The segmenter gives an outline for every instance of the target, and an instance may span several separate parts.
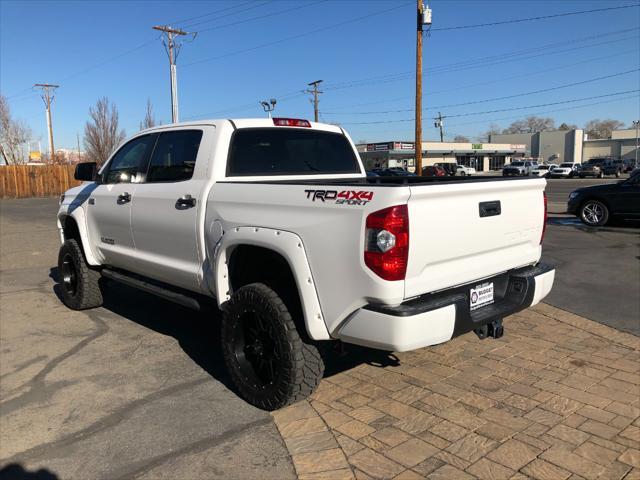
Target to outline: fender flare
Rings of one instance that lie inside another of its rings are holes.
[[[83,208],[76,208],[71,211],[62,211],[58,214],[57,223],[60,233],[61,243],[64,243],[64,234],[63,230],[65,221],[69,217],[73,219],[77,225],[80,236],[81,246],[84,252],[88,264],[92,266],[100,266],[101,262],[99,261],[91,248],[91,244],[88,237],[86,222]]]
[[[249,245],[269,249],[281,255],[287,262],[293,274],[300,297],[307,332],[313,340],[327,340],[331,339],[325,323],[312,274],[302,240],[298,235],[286,231],[267,228],[242,226],[244,227],[234,227],[224,232],[214,250],[214,287],[218,305],[221,309],[223,304],[230,299],[231,288],[229,280],[228,262],[235,247],[242,245]]]

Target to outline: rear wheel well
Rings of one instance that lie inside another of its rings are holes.
[[[293,272],[287,260],[280,254],[270,249],[251,245],[240,245],[235,247],[228,262],[229,270],[229,276],[231,291],[236,291],[243,286],[253,283],[263,283],[273,289],[283,301],[289,310],[301,337],[306,341],[310,341],[305,324],[301,301]]]

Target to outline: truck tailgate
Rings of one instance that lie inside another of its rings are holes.
[[[546,183],[545,179],[519,179],[508,181],[502,180],[436,185],[413,185],[408,203],[410,226],[410,245],[405,287],[405,298],[436,291],[488,277],[510,269],[534,263],[539,260],[541,251],[540,242],[543,228],[544,208],[544,198],[543,193]]]

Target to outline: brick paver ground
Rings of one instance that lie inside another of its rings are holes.
[[[396,355],[398,361],[389,366],[363,363],[325,378],[312,398],[272,414],[301,479],[435,478],[440,479],[533,479],[547,480],[640,479],[640,338],[613,329],[542,303],[505,320],[506,335],[500,340],[479,340],[472,332],[442,345]]]

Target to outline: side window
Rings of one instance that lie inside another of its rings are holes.
[[[130,183],[134,181],[140,168],[147,157],[155,139],[154,135],[146,135],[134,139],[123,146],[114,156],[111,160],[103,177],[103,183],[111,184],[116,183]]]
[[[153,153],[150,161],[146,179],[146,183],[155,182],[174,182],[187,180],[191,178],[193,174],[197,156],[203,133],[201,130],[181,130],[161,133]]]

